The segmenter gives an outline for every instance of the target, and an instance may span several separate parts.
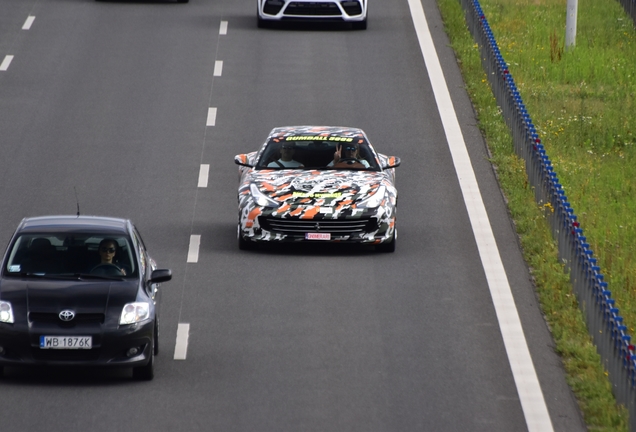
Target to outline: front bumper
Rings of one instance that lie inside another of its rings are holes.
[[[239,217],[239,233],[244,240],[256,242],[331,242],[379,244],[393,241],[396,224],[395,207],[382,207],[362,212],[357,216],[345,215],[341,217],[318,217],[312,218],[300,216],[295,217],[288,214],[283,217],[279,217],[271,214],[271,210],[257,207],[248,207],[242,211]],[[307,233],[316,234],[329,234],[329,240],[307,240]]]
[[[70,366],[74,365],[89,366],[108,366],[131,367],[146,365],[150,360],[152,355],[154,331],[154,321],[149,319],[141,323],[108,328],[101,324],[71,328],[39,327],[25,323],[6,324],[0,322],[0,365],[4,366],[15,365]],[[92,336],[92,349],[43,349],[39,347],[40,335],[67,336]],[[139,352],[133,356],[127,356],[127,350],[137,347]]]
[[[259,0],[258,15],[260,19],[265,20],[279,21],[296,20],[329,21],[360,22],[366,20],[367,12],[366,0],[328,0],[305,2],[307,1],[283,0]]]

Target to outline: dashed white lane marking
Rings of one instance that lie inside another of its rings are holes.
[[[223,65],[223,61],[219,60],[218,59],[215,63],[213,76],[221,76],[222,74]]]
[[[187,258],[187,263],[196,263],[198,262],[200,242],[201,235],[190,235],[190,241]]]
[[[35,19],[35,16],[28,16],[22,28],[22,30],[29,30],[31,27]]]
[[[0,71],[7,71],[14,57],[13,55],[6,55],[2,62],[1,64],[0,62]]]
[[[178,323],[176,342],[174,354],[174,360],[185,360],[187,355],[187,350],[188,344],[190,323]]]
[[[176,342],[174,356],[174,360],[185,360],[187,355],[190,323],[179,323],[178,325]],[[187,263],[198,263],[201,235],[191,235],[188,251]],[[203,188],[208,187],[209,169],[209,164],[201,164],[200,167],[198,182],[198,187]],[[207,117],[206,126],[215,126],[217,111],[217,107],[209,107]],[[222,76],[223,61],[215,61],[213,76]],[[227,35],[228,21],[221,21],[220,26],[219,35]]]
[[[199,174],[198,183],[198,187],[201,188],[205,188],[208,186],[209,170],[209,164],[201,164]]]
[[[208,126],[215,126],[217,112],[217,108],[213,107],[212,107],[208,109],[208,114],[206,124]]]
[[[518,394],[529,432],[553,432],[553,427],[531,357],[511,290],[472,166],[439,60],[420,0],[408,0],[414,25],[436,100],[457,175],[475,237],[478,249],[487,280]]]

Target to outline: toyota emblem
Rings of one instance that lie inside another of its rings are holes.
[[[64,310],[60,312],[59,315],[60,320],[67,322],[73,320],[75,316],[75,312],[70,310]]]

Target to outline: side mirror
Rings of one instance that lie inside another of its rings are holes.
[[[385,169],[395,168],[401,165],[401,160],[399,157],[393,156],[389,156],[388,159],[387,164],[383,166],[382,167],[383,171]]]
[[[158,283],[170,281],[172,278],[171,270],[169,269],[157,269],[152,272],[151,278],[149,282],[152,283]]]
[[[248,163],[248,159],[246,154],[239,154],[234,157],[234,160],[235,164],[246,167],[253,168],[253,165],[252,165]]]

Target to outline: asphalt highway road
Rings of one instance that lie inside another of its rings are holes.
[[[92,214],[132,218],[158,264],[173,269],[173,281],[162,285],[160,350],[153,382],[133,382],[129,371],[56,368],[7,368],[0,382],[1,431],[488,431],[522,431],[527,429],[492,300],[406,0],[371,0],[368,31],[353,31],[341,26],[311,26],[256,29],[255,0],[192,0],[187,5],[160,1],[0,0],[0,129],[0,239],[7,241],[22,217],[49,214]],[[395,254],[377,254],[365,248],[289,247],[242,252],[236,247],[236,154],[256,150],[272,127],[299,124],[343,125],[363,128],[378,151],[403,158],[397,173],[399,195],[399,242]],[[434,0],[421,0],[515,300],[554,430],[585,431],[538,304],[451,49],[448,44]],[[174,359],[179,324],[190,325],[183,359]],[[209,176],[200,177],[201,165],[209,166]],[[191,239],[201,239],[193,255]]]

